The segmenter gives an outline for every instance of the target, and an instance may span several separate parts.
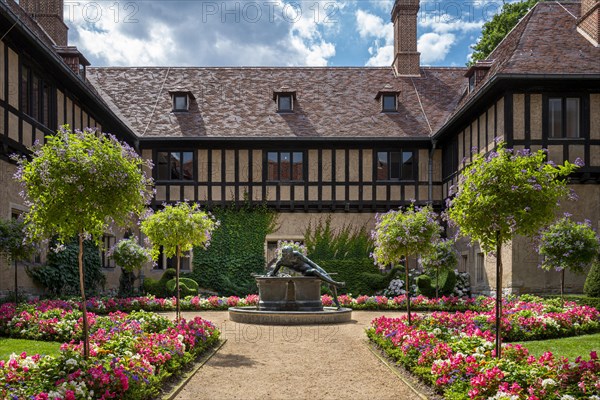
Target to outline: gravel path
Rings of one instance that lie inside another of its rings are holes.
[[[370,352],[364,330],[374,318],[383,314],[379,312],[354,311],[351,323],[322,326],[266,326],[242,324],[229,321],[227,312],[182,313],[185,318],[197,316],[210,320],[218,326],[227,342],[196,374],[177,396],[176,400],[225,399],[392,399],[398,400],[419,398],[397,376]],[[386,316],[400,316],[400,312],[386,312]]]

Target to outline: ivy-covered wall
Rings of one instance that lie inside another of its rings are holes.
[[[35,282],[43,286],[50,296],[80,295],[79,284],[79,276],[78,261],[79,245],[77,239],[65,245],[63,250],[56,252],[52,250],[48,252],[48,259],[46,265],[29,268],[27,272]],[[104,287],[106,279],[102,270],[100,257],[98,247],[91,241],[84,241],[84,261],[85,288],[86,294],[91,295],[99,294]],[[54,247],[57,243],[53,243],[50,247]]]
[[[199,248],[194,248],[193,265],[193,272],[189,276],[198,282],[200,288],[212,290],[222,295],[236,295],[240,296],[258,292],[252,273],[260,274],[264,272],[265,261],[264,246],[266,235],[273,231],[277,214],[263,206],[255,207],[246,206],[240,209],[230,208],[217,209],[213,211],[214,216],[220,221],[220,226],[214,231],[210,245],[206,250]]]

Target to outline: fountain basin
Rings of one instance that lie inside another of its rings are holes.
[[[351,309],[347,308],[323,307],[321,299],[321,287],[322,281],[318,278],[310,276],[280,277],[257,276],[256,280],[259,291],[259,301],[258,306],[239,307],[229,307],[229,317],[231,321],[240,323],[274,325],[302,325],[343,323],[351,320]]]
[[[342,323],[351,321],[352,310],[348,308],[323,307],[323,311],[269,311],[257,310],[259,308],[252,306],[246,307],[233,307],[229,308],[229,319],[234,322],[250,324],[271,325],[304,325],[333,324]]]

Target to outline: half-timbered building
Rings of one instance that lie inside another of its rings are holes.
[[[4,117],[2,185],[10,189],[0,197],[0,212],[5,216],[21,203],[10,177],[15,166],[5,159],[9,151],[20,150],[65,122],[77,127],[101,126],[103,130],[119,133],[137,147],[144,158],[153,160],[156,191],[153,206],[180,201],[197,201],[209,208],[241,203],[265,204],[279,213],[278,230],[267,237],[266,250],[280,239],[301,239],[308,225],[328,216],[336,227],[348,224],[373,226],[375,214],[415,202],[442,210],[451,188],[474,152],[489,152],[497,139],[516,149],[548,149],[549,158],[557,162],[581,158],[586,165],[571,177],[571,185],[581,198],[577,204],[562,206],[579,220],[589,219],[597,230],[600,219],[600,94],[599,1],[539,2],[518,24],[487,59],[465,69],[420,66],[416,32],[419,0],[396,0],[392,12],[395,40],[395,59],[391,67],[225,67],[221,68],[163,67],[90,67],[80,53],[63,41],[46,35],[61,18],[28,18],[39,4],[57,4],[61,1],[20,1],[26,12],[10,0],[0,4],[1,26],[16,27],[3,38],[0,54],[0,106]],[[558,287],[558,274],[538,270],[539,261],[530,241],[519,237],[504,249],[506,290],[518,293],[539,292]],[[475,293],[490,293],[494,279],[494,258],[484,255],[477,246],[460,245],[460,269],[469,272]],[[567,289],[581,290],[583,277],[567,276]],[[148,268],[146,276],[159,276],[163,271]]]

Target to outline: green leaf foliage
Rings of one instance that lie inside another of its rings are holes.
[[[80,295],[79,284],[78,257],[79,251],[79,245],[77,240],[73,240],[63,246],[59,246],[57,251],[52,250],[48,251],[47,264],[43,266],[38,266],[27,269],[27,272],[35,282],[41,285],[53,296]],[[97,294],[103,289],[106,279],[102,271],[100,255],[98,248],[94,242],[89,240],[84,242],[84,254],[83,259],[84,265],[85,287],[86,293],[93,294]]]
[[[397,271],[396,269],[385,275],[380,272],[378,268],[370,258],[364,258],[352,259],[326,260],[320,262],[319,265],[326,271],[331,274],[336,281],[342,281],[346,283],[346,287],[338,288],[338,294],[349,293],[355,295],[372,295],[376,292],[384,289],[388,286],[390,281],[395,275]]]
[[[438,292],[440,296],[447,296],[452,295],[454,289],[457,281],[456,275],[453,269],[440,269],[439,275],[436,280],[435,270],[432,275],[424,274],[416,278],[416,284],[417,284],[419,293],[431,298],[436,297],[436,281],[438,288]]]
[[[184,202],[173,205],[167,205],[161,210],[147,217],[141,224],[141,230],[148,238],[152,244],[152,257],[156,260],[160,253],[161,246],[166,257],[180,256],[181,254],[191,250],[196,246],[208,246],[213,232],[219,223],[208,213],[201,210],[199,205],[195,203],[191,204]]]
[[[217,208],[212,212],[220,222],[220,227],[215,231],[211,241],[211,245],[207,249],[195,248],[193,255],[193,273],[186,275],[197,281],[200,287],[204,289],[209,289],[223,295],[236,295],[241,296],[251,293],[256,293],[257,290],[253,273],[260,274],[265,273],[265,266],[264,245],[267,234],[273,231],[276,218],[276,214],[264,206],[251,206],[247,205],[239,209],[233,208]]]
[[[455,269],[458,263],[458,255],[456,250],[454,241],[446,239],[440,240],[434,243],[430,251],[420,256],[420,263],[427,273],[435,273],[437,268],[444,269]]]
[[[588,296],[592,298],[600,298],[600,260],[596,259],[593,263],[591,268],[587,276],[584,286],[584,293]],[[596,307],[600,309],[600,301]]]
[[[527,13],[540,0],[525,0],[520,2],[508,3],[504,3],[500,13],[495,15],[492,19],[484,24],[482,30],[482,34],[478,41],[472,48],[474,51],[471,57],[470,64],[480,60],[485,60],[504,38]]]
[[[349,226],[344,226],[336,230],[331,227],[331,218],[327,217],[324,221],[320,220],[313,229],[310,223],[304,235],[304,239],[307,250],[307,256],[312,260],[318,263],[324,260],[330,260],[349,259],[354,260],[362,258],[368,258],[373,250],[373,242],[366,227],[356,228]]]
[[[24,216],[29,236],[35,240],[56,237],[62,244],[75,236],[84,233],[91,235],[95,240],[99,240],[110,225],[125,226],[133,221],[132,214],[139,215],[143,212],[152,195],[149,188],[152,184],[151,178],[147,178],[142,170],[151,165],[139,157],[135,150],[126,144],[118,141],[114,136],[95,132],[90,130],[72,132],[67,124],[54,135],[46,137],[46,144],[34,146],[32,159],[22,158],[18,159],[19,167],[15,177],[24,187],[24,197],[30,209]]]
[[[542,232],[540,240],[539,254],[544,256],[544,261],[541,266],[544,270],[568,270],[578,273],[583,273],[598,256],[600,245],[596,232],[592,229],[590,221],[586,221],[582,223],[572,221],[567,215],[554,223]]]
[[[33,255],[36,249],[34,245],[27,240],[25,232],[25,225],[22,219],[0,219],[0,254],[1,254],[12,260],[18,260],[17,261],[26,259]]]
[[[393,210],[383,214],[379,214],[376,219],[375,236],[375,249],[372,255],[377,264],[385,266],[394,263],[398,264],[406,256],[424,254],[429,252],[432,246],[439,238],[441,228],[437,220],[437,216],[429,206],[417,208],[412,205],[405,210]]]
[[[181,296],[185,297],[186,296],[194,296],[198,294],[199,287],[197,282],[190,278],[181,277],[179,282],[180,286]],[[167,281],[165,285],[167,290],[171,295],[175,295],[176,287],[176,279],[172,279]]]
[[[167,282],[174,279],[176,275],[176,270],[172,268],[167,268],[160,279],[158,280],[151,278],[145,278],[143,283],[143,287],[146,293],[154,296],[163,298],[172,295],[168,290],[166,286]]]
[[[495,251],[498,235],[501,244],[509,240],[516,234],[530,236],[538,232],[541,227],[550,223],[554,218],[559,199],[568,193],[566,179],[561,179],[575,170],[578,166],[567,161],[562,166],[546,161],[546,154],[543,149],[533,153],[526,150],[515,152],[504,147],[504,143],[499,143],[498,148],[487,155],[475,154],[472,163],[467,166],[459,178],[458,189],[454,198],[448,201],[447,215],[451,223],[459,227],[460,233],[474,242],[479,242],[485,252]]]

